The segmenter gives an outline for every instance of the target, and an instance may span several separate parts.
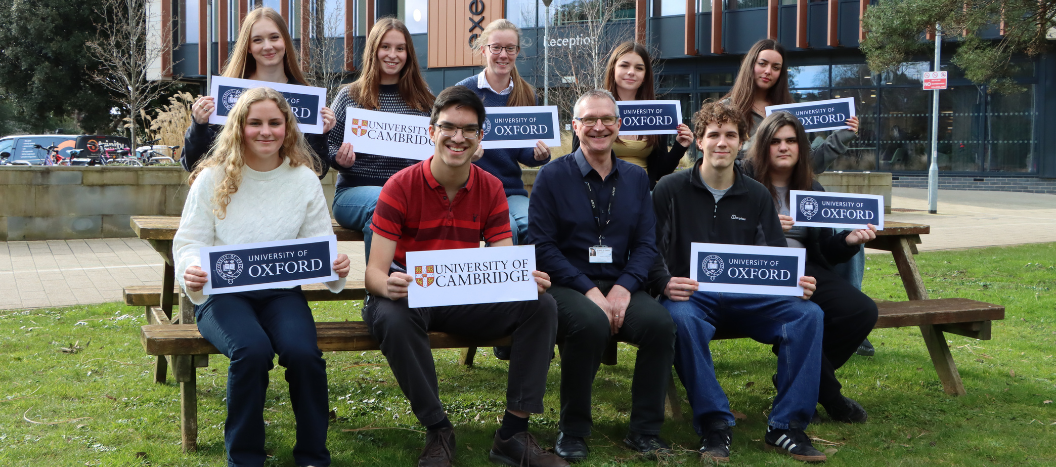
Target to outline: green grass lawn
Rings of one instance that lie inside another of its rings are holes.
[[[878,330],[870,337],[878,352],[873,358],[854,357],[839,372],[846,394],[865,406],[871,418],[863,425],[846,425],[825,420],[807,429],[817,447],[829,453],[829,465],[1056,465],[1056,347],[1056,244],[923,253],[917,258],[931,297],[965,297],[1006,306],[1006,320],[994,323],[992,342],[949,335],[948,340],[968,394],[955,398],[944,394],[917,328]],[[199,452],[180,451],[178,385],[150,383],[152,358],[144,355],[139,339],[143,309],[108,305],[0,312],[0,465],[80,466],[85,465],[224,465],[223,430],[227,359],[213,355],[208,368],[198,369]],[[425,439],[380,352],[327,354],[330,398],[334,414],[328,441],[335,465],[413,465]],[[458,436],[457,466],[488,465],[487,453],[503,407],[507,363],[495,360],[485,348],[472,369],[458,366],[456,350],[435,351],[442,397]],[[734,429],[732,462],[744,465],[799,465],[796,461],[762,449],[766,415],[775,392],[769,381],[777,363],[768,346],[745,340],[715,342],[716,370],[734,409],[747,415]],[[629,394],[634,348],[620,345],[620,365],[600,369],[594,393],[595,429],[588,466],[650,465],[622,447],[630,405]],[[266,417],[270,465],[293,466],[294,423],[281,367],[272,373]],[[868,255],[865,291],[876,299],[906,300],[899,276],[889,255]],[[550,371],[545,414],[533,417],[532,430],[547,448],[556,436],[560,360],[555,358]],[[687,422],[668,421],[662,435],[681,450],[663,465],[697,465],[697,437]],[[316,303],[317,320],[359,320],[359,302]]]

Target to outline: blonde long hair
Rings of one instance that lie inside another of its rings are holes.
[[[278,154],[281,159],[289,159],[291,168],[304,165],[310,168],[317,174],[322,173],[317,159],[311,156],[311,151],[298,127],[298,122],[290,106],[282,94],[270,88],[261,87],[248,90],[242,93],[228,117],[228,122],[224,126],[213,147],[188,178],[188,185],[192,185],[204,169],[210,167],[218,167],[218,173],[222,170],[223,176],[216,182],[211,200],[215,207],[213,213],[220,219],[224,219],[233,194],[237,192],[241,183],[243,170],[245,163],[245,151],[244,130],[251,105],[261,101],[268,100],[275,102],[285,118],[285,135]]]
[[[287,78],[292,82],[300,84],[308,84],[298,64],[297,54],[292,41],[286,22],[277,11],[269,7],[258,7],[248,13],[240,28],[239,34],[233,51],[221,74],[225,77],[248,79],[256,70],[257,63],[250,53],[251,32],[254,25],[261,19],[268,19],[275,23],[279,30],[285,44],[284,57],[284,70]]]
[[[380,18],[372,28],[367,37],[362,62],[360,76],[353,82],[347,85],[350,97],[364,109],[378,110],[380,103],[379,97],[381,76],[381,65],[378,59],[378,52],[383,38],[390,30],[396,30],[402,33],[406,42],[407,59],[399,75],[398,86],[399,96],[411,107],[422,112],[429,112],[435,98],[422,77],[412,40],[409,31],[403,22],[393,17]]]
[[[513,66],[511,73],[511,77],[514,87],[507,102],[507,106],[535,106],[537,102],[534,88],[519,76],[515,60]],[[522,37],[522,33],[519,27],[507,19],[498,19],[491,22],[479,35],[472,45],[474,49],[484,54],[483,48],[488,44],[491,34],[497,31],[513,31],[517,36],[518,48],[521,49]]]

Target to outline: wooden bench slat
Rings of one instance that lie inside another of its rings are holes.
[[[365,285],[363,281],[347,281],[345,288],[342,292],[336,294],[332,292],[323,283],[303,285],[302,291],[308,301],[327,301],[362,300],[365,296]],[[123,293],[125,304],[131,306],[157,306],[161,304],[161,286],[133,286],[123,288]],[[172,293],[179,293],[178,285]]]
[[[140,239],[149,240],[172,240],[179,226],[180,216],[132,216],[130,219],[130,224],[133,230]],[[337,224],[337,222],[332,220],[333,229],[338,241],[363,241],[363,236],[362,232],[346,229]]]

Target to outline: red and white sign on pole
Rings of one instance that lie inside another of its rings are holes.
[[[943,90],[947,89],[947,71],[939,71],[937,72],[923,72],[923,90]]]

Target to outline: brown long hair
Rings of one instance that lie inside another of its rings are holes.
[[[228,117],[228,120],[209,153],[196,167],[188,179],[188,185],[192,185],[205,168],[215,167],[215,185],[213,193],[214,214],[219,219],[225,219],[231,196],[239,190],[245,165],[244,155],[245,151],[244,130],[251,105],[261,101],[268,100],[274,101],[285,118],[285,135],[278,154],[281,159],[289,159],[291,168],[304,165],[310,168],[317,174],[322,173],[319,161],[314,157],[299,128],[296,116],[282,94],[270,88],[262,87],[248,90],[242,93]]]
[[[292,41],[286,22],[277,11],[269,7],[259,7],[254,9],[247,15],[240,28],[238,37],[233,51],[221,74],[225,77],[240,78],[246,79],[256,71],[257,63],[250,53],[251,31],[256,22],[262,19],[268,19],[275,23],[279,30],[285,45],[283,64],[286,77],[292,82],[303,84],[308,84],[298,64],[297,54]]]
[[[804,128],[798,118],[787,112],[778,111],[773,113],[762,121],[757,131],[754,144],[750,148],[746,157],[746,163],[750,164],[755,179],[768,189],[774,201],[776,206],[780,206],[781,201],[772,182],[772,169],[770,156],[771,142],[777,132],[786,126],[792,126],[796,133],[799,152],[797,161],[788,184],[789,191],[794,190],[808,191],[812,190],[814,178],[811,160],[811,145]]]
[[[362,60],[360,76],[353,82],[347,85],[349,96],[362,107],[369,110],[377,110],[380,104],[379,99],[381,75],[381,69],[377,52],[385,35],[393,29],[402,33],[406,42],[407,58],[400,72],[398,83],[398,91],[401,98],[411,107],[422,112],[429,112],[435,98],[422,76],[409,30],[402,21],[393,17],[384,17],[377,21],[368,34]]]
[[[514,87],[507,102],[507,106],[535,106],[537,103],[535,89],[520,76],[515,61],[511,73],[511,77]],[[478,37],[472,44],[473,48],[483,54],[485,53],[483,49],[489,42],[491,34],[497,31],[513,31],[517,36],[518,48],[521,49],[522,37],[522,33],[519,27],[507,19],[497,19],[488,24]],[[485,57],[485,67],[487,66]]]
[[[656,96],[651,58],[646,47],[633,41],[627,41],[615,47],[609,57],[604,75],[604,89],[608,90],[619,101],[619,96],[615,78],[616,66],[620,58],[629,53],[634,53],[642,59],[645,65],[645,75],[643,81],[636,92],[635,100],[655,100]],[[659,135],[647,135],[644,140],[649,147],[658,145]],[[623,144],[621,139],[617,138],[618,143]]]
[[[785,50],[778,42],[772,39],[763,39],[753,45],[742,60],[736,80],[732,88],[725,97],[736,107],[740,109],[746,121],[748,130],[750,134],[753,124],[751,116],[755,90],[754,66],[758,59],[761,52],[765,50],[772,50],[778,53],[782,58],[782,70],[777,80],[769,90],[766,96],[771,105],[777,105],[793,103],[787,79],[788,69]]]

